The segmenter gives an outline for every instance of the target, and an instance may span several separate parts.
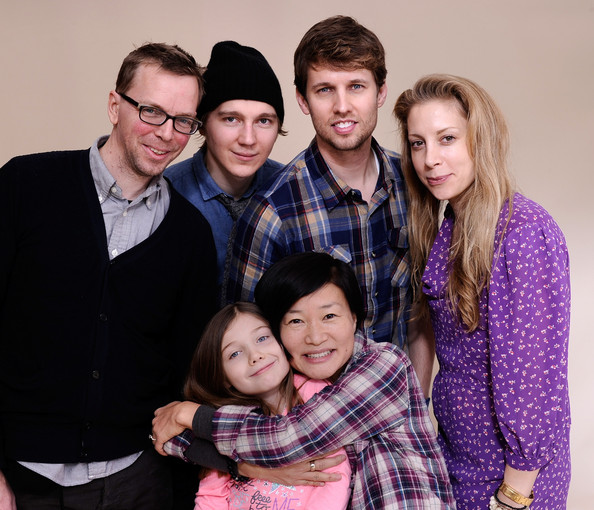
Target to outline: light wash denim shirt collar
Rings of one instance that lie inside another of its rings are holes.
[[[205,149],[200,149],[194,156],[193,167],[196,174],[198,185],[204,201],[210,200],[222,193],[228,196],[214,180],[208,171],[204,159]],[[242,198],[249,198],[257,190],[261,188],[265,180],[270,176],[266,172],[257,171],[249,188],[242,196]]]

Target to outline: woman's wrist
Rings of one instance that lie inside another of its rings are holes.
[[[210,406],[202,405],[195,412],[192,423],[192,430],[197,437],[213,442],[213,421],[216,410]]]
[[[534,500],[534,495],[531,490],[530,496],[524,495],[507,483],[504,480],[496,490],[490,500],[489,509],[492,510],[527,510]]]
[[[501,484],[498,490],[498,494],[506,500],[511,502],[522,507],[526,507],[530,506],[534,499],[534,494],[530,488],[530,493],[527,497],[526,494],[521,492],[517,490],[509,484],[504,480]]]
[[[192,429],[192,424],[194,416],[200,405],[190,401],[183,401],[178,404],[175,415],[175,421],[177,425],[186,429]]]
[[[507,505],[506,510],[510,508],[519,509],[529,507],[534,499],[532,489],[536,481],[539,471],[538,469],[529,471],[521,470],[514,468],[509,464],[507,464],[504,471],[503,479],[495,494],[500,502]]]
[[[245,482],[251,478],[240,473],[240,469],[245,472],[242,465],[237,463],[231,459],[227,457],[227,466],[229,474],[233,480],[240,482]]]
[[[497,504],[495,508],[499,509],[508,510],[512,509],[515,510],[524,510],[528,508],[528,507],[524,505],[520,505],[504,495],[498,489],[495,493],[492,499],[494,499]]]

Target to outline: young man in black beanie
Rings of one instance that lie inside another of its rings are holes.
[[[280,85],[274,72],[262,54],[256,49],[241,45],[233,41],[218,42],[213,48],[205,74],[205,94],[198,108],[198,117],[203,123],[200,133],[205,139],[201,148],[192,158],[171,166],[165,173],[175,188],[203,214],[211,225],[217,250],[218,282],[222,284],[228,243],[236,220],[243,211],[250,197],[275,175],[284,166],[268,158],[278,135],[283,133],[284,107]]]

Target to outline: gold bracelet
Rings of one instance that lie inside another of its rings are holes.
[[[528,507],[532,503],[534,499],[534,494],[532,490],[529,498],[520,493],[504,481],[503,481],[499,487],[499,491],[504,495],[516,503]]]

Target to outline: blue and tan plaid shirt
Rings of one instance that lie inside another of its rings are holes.
[[[255,195],[238,221],[228,284],[226,291],[226,301],[253,300],[255,286],[266,269],[286,255],[307,251],[325,252],[350,264],[356,273],[363,295],[366,317],[363,326],[364,333],[373,340],[391,342],[403,347],[406,341],[406,321],[410,296],[410,277],[406,220],[405,186],[397,153],[382,149],[374,139],[371,145],[379,163],[379,174],[376,189],[369,204],[362,199],[361,194],[333,175],[320,153],[315,139],[308,148],[300,154],[286,167],[268,191]]]

